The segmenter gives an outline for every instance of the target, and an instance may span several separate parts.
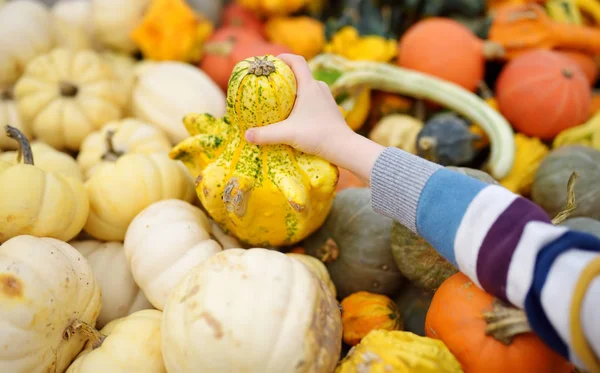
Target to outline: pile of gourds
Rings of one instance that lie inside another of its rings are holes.
[[[572,372],[574,367],[549,349],[529,329],[525,315],[482,292],[417,234],[371,209],[370,190],[348,171],[284,145],[258,146],[245,142],[244,130],[284,120],[293,108],[297,90],[294,72],[275,55],[292,52],[306,57],[316,79],[327,82],[351,129],[385,146],[397,147],[488,183],[499,184],[540,204],[552,218],[566,208],[571,218],[559,223],[600,236],[600,102],[597,83],[600,48],[600,7],[596,0],[385,1],[365,0],[60,0],[50,7],[36,0],[0,0],[0,372],[182,372],[330,373],[371,372]]]

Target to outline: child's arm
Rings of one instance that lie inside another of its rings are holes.
[[[395,148],[385,148],[355,133],[346,125],[327,86],[314,80],[305,60],[300,56],[280,55],[292,67],[298,81],[298,92],[295,107],[289,118],[279,123],[246,131],[246,140],[258,144],[285,143],[307,153],[319,156],[354,173],[371,186],[373,207],[379,212],[397,220],[423,237],[441,254],[487,292],[526,310],[532,328],[547,344],[579,366],[592,371],[600,371],[600,318],[596,313],[600,301],[600,240],[592,236],[552,225],[545,212],[533,203],[504,189],[449,170]]]

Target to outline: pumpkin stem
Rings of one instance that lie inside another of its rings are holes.
[[[417,99],[414,103],[413,108],[413,116],[419,120],[419,121],[424,122],[425,118],[426,118],[427,110],[425,102],[421,99]]]
[[[340,250],[337,244],[332,238],[328,238],[322,246],[317,249],[316,253],[316,257],[324,263],[330,263],[336,260],[339,256]]]
[[[77,95],[78,91],[78,87],[72,83],[64,81],[61,81],[59,84],[60,92],[61,96],[66,97],[74,97]]]
[[[498,300],[494,301],[493,311],[489,312],[484,312],[483,317],[487,324],[485,331],[485,335],[490,335],[497,340],[506,345],[510,345],[514,337],[521,334],[531,332],[532,330],[527,318],[525,311],[507,306]]]
[[[506,51],[504,47],[500,43],[492,41],[484,41],[482,45],[482,50],[485,60],[503,59],[506,55]]]
[[[22,158],[25,164],[34,165],[33,155],[30,143],[26,136],[22,132],[16,128],[6,124],[5,129],[7,136],[15,140],[19,143],[19,146],[17,154],[17,162],[20,162]]]
[[[562,211],[558,213],[552,221],[553,224],[558,225],[560,224],[570,217],[570,216],[577,207],[575,196],[575,182],[578,177],[578,172],[573,172],[570,177],[568,181],[567,188],[567,204],[566,208]]]
[[[254,61],[250,62],[250,66],[248,68],[248,73],[253,74],[257,76],[267,76],[276,71],[275,65],[272,61],[268,60],[267,56],[262,57],[264,58],[256,57],[255,56]]]
[[[125,153],[120,151],[119,151],[114,148],[113,138],[116,132],[113,128],[106,131],[105,138],[107,150],[102,156],[101,159],[106,161],[110,161],[114,162],[121,156]]]
[[[228,56],[232,54],[236,40],[233,36],[224,41],[217,41],[211,42],[204,44],[203,49],[204,47],[204,53],[209,54],[213,54],[221,56]]]
[[[95,328],[88,324],[79,320],[75,320],[63,331],[63,341],[69,341],[75,334],[81,333],[85,338],[87,340],[92,343],[92,348],[95,349],[101,346],[106,338],[107,337],[95,329]]]
[[[13,87],[11,87],[4,90],[0,93],[0,100],[5,101],[9,101],[14,99]]]

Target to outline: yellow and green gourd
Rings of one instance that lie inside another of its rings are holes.
[[[238,63],[234,68],[228,85],[226,117],[218,119],[206,114],[189,114],[184,119],[184,125],[191,136],[174,147],[169,155],[174,159],[181,160],[196,179],[196,190],[203,206],[217,223],[247,244],[266,247],[289,245],[299,242],[321,226],[331,208],[338,176],[337,168],[324,160],[300,152],[287,145],[258,146],[248,143],[243,136],[248,128],[268,125],[286,119],[294,106],[296,94],[296,81],[292,70],[282,61],[270,55],[260,57],[252,57]]]

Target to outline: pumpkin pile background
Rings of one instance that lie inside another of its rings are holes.
[[[230,121],[238,87],[253,89],[261,77],[232,75],[242,65],[269,63],[276,80],[294,80],[275,55],[291,52],[306,57],[316,79],[327,82],[350,128],[378,143],[399,148],[488,183],[499,184],[536,202],[553,218],[567,207],[567,185],[574,171],[579,175],[573,189],[577,205],[563,225],[600,236],[600,2],[596,0],[331,0],[0,0],[0,373],[173,372],[339,373],[354,372],[573,372],[575,368],[544,345],[532,332],[487,335],[485,329],[507,310],[513,323],[527,323],[523,312],[507,307],[475,286],[418,235],[371,209],[370,190],[348,171],[284,147],[261,148],[248,145],[239,133],[258,123]],[[264,164],[246,165],[276,176],[235,216],[227,203],[255,187],[256,180],[228,172],[227,152],[237,146],[266,160]],[[260,97],[253,97],[256,106],[236,116],[250,119],[258,109],[269,123],[279,121]],[[252,215],[268,200],[271,220]],[[295,169],[275,164],[275,156],[294,159]],[[285,93],[286,113],[292,108],[296,88]],[[285,198],[300,189],[309,191],[297,202]],[[360,71],[372,72],[370,80],[359,80]],[[340,90],[341,76],[352,89]],[[305,177],[277,178],[291,172]]]

